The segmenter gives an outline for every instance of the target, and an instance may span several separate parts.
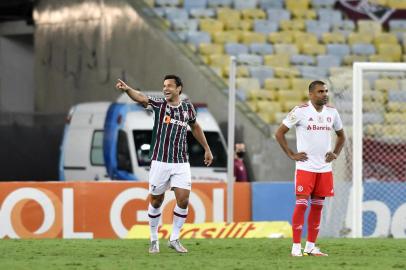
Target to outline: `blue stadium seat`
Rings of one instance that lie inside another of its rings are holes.
[[[336,2],[336,0],[312,0],[311,3],[312,7],[316,9],[323,8],[333,8]]]
[[[314,20],[306,20],[305,25],[306,23],[306,28],[307,32],[316,34],[319,39],[320,39],[323,34],[327,32],[330,32],[331,25],[329,22],[325,22]]]
[[[167,7],[166,9],[165,7],[165,17],[170,21],[172,21],[176,19],[181,19],[186,20],[190,17],[189,16],[188,12],[184,9],[171,7]]]
[[[393,90],[389,90],[388,93],[388,101],[397,102],[406,102],[406,93],[405,91]]]
[[[349,54],[350,54],[350,49],[348,45],[346,44],[327,44],[327,54],[329,54],[338,56],[343,57]]]
[[[190,32],[197,31],[198,27],[198,21],[194,19],[186,19],[188,20],[180,19],[174,19],[173,21],[172,19],[171,25],[172,29],[176,31],[183,31]]]
[[[187,37],[187,42],[193,44],[197,46],[198,45],[201,43],[211,43],[211,38],[209,34],[205,32],[195,31],[191,32],[188,32]]]
[[[267,78],[273,78],[274,76],[274,72],[272,68],[268,66],[249,66],[249,69],[251,76],[258,79],[260,83],[261,88],[265,87],[264,86],[264,83]]]
[[[189,13],[192,18],[214,18],[216,13],[214,9],[210,8],[205,8],[199,9],[201,8],[197,8],[195,9],[191,9]]]
[[[309,78],[320,79],[327,78],[328,74],[328,70],[320,67],[308,66],[297,66],[303,78]]]
[[[275,8],[282,9],[284,5],[284,0],[259,0],[259,7],[264,10],[270,9],[271,8]]]
[[[317,58],[317,66],[322,67],[328,69],[331,67],[339,67],[341,64],[341,59],[339,56],[331,55],[318,55]]]
[[[353,54],[362,55],[371,55],[375,54],[376,51],[374,46],[371,44],[356,43],[351,46],[351,50]]]
[[[240,66],[241,65],[258,66],[263,64],[263,60],[262,56],[251,54],[240,54],[238,55],[237,56],[237,62]]]
[[[291,56],[290,62],[295,65],[313,65],[315,64],[315,60],[313,56],[309,55],[299,54],[295,54]]]
[[[179,6],[180,4],[180,0],[155,0],[155,5],[160,6]]]
[[[279,27],[277,22],[273,22],[268,20],[255,20],[254,23],[254,27],[253,27],[255,32],[259,32],[261,33],[268,34],[272,32],[277,32]]]
[[[318,12],[318,16],[320,21],[325,22],[327,22],[331,24],[336,24],[342,21],[342,13],[339,11],[331,9],[319,9]]]
[[[203,9],[207,7],[207,0],[183,0],[183,6],[185,9],[189,11],[189,10],[198,8]]]
[[[253,9],[257,8],[258,1],[256,0],[234,0],[234,8],[238,10],[247,9]]]
[[[251,55],[252,54],[265,55],[269,54],[273,54],[273,47],[271,44],[263,43],[253,43],[249,45]]]
[[[267,11],[268,19],[269,21],[278,22],[281,20],[290,20],[291,16],[291,14],[288,10],[282,9],[268,9]]]
[[[218,7],[231,7],[232,3],[232,0],[208,0],[208,6],[211,7],[217,8]]]
[[[227,54],[236,56],[240,54],[248,54],[248,48],[246,45],[239,43],[235,43],[229,42],[224,45],[225,47],[224,46],[225,51]]]

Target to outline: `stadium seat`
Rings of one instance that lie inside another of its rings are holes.
[[[331,67],[337,67],[341,65],[341,61],[340,57],[333,55],[317,55],[317,66],[327,69],[328,69]]]
[[[292,17],[295,19],[303,20],[312,19],[316,19],[317,15],[315,10],[311,9],[293,9],[295,10],[291,10]]]
[[[406,28],[406,19],[392,19],[394,20],[389,20],[389,26],[390,32],[403,32]]]
[[[322,44],[316,44],[306,43],[305,45],[304,43],[301,49],[301,53],[309,55],[317,55],[326,54],[326,47]]]
[[[406,101],[406,93],[403,89],[403,91],[395,90],[389,90],[388,93],[388,101],[393,102],[400,102],[405,103]]]
[[[373,37],[371,34],[367,33],[357,33],[353,32],[355,33],[350,33],[348,37],[348,44],[352,45],[357,43],[361,43],[366,44],[372,43],[373,39]]]
[[[199,46],[199,50],[200,54],[205,55],[219,54],[223,54],[224,50],[223,46],[220,44],[204,43],[200,43]]]
[[[376,81],[375,79],[374,88],[376,90],[387,91],[394,90],[398,90],[399,88],[399,84],[397,80],[391,79],[377,79]]]
[[[236,67],[236,77],[241,78],[246,78],[250,77],[250,73],[248,68],[249,67],[244,65],[240,65]],[[226,79],[227,78],[229,77],[230,68],[230,64],[228,63],[224,63],[222,70],[223,70],[223,75]]]
[[[242,18],[245,20],[249,19],[252,20],[259,19],[261,20],[266,19],[266,14],[263,10],[259,9],[244,9],[240,12],[242,13]]]
[[[309,79],[299,78],[294,78],[292,79],[291,80],[291,88],[295,91],[307,91],[310,84],[313,80]]]
[[[239,42],[241,33],[238,31],[226,31],[224,32],[218,32],[213,34],[213,42],[222,44],[228,42],[232,42],[237,43]]]
[[[239,21],[241,18],[241,14],[239,10],[235,10],[228,8],[220,8],[218,9],[217,10],[217,19],[224,22],[227,21]]]
[[[350,54],[350,49],[348,45],[344,44],[327,44],[327,54],[335,55],[343,57],[346,55]]]
[[[251,31],[253,27],[253,21],[251,20],[223,20],[225,26],[225,30],[228,31],[238,30],[245,31]]]
[[[183,31],[190,32],[197,31],[198,29],[198,21],[194,19],[185,19],[187,20],[181,19],[173,19],[171,23],[171,28],[175,31]]]
[[[282,20],[290,20],[291,16],[291,13],[288,11],[284,9],[268,9],[267,12],[268,17],[267,15],[268,20],[274,22],[278,22],[278,23]]]
[[[258,1],[256,0],[234,0],[234,8],[238,10],[249,9],[255,9],[257,7]]]
[[[294,32],[293,35],[294,41],[299,48],[303,48],[301,47],[305,44],[313,44],[317,45],[318,43],[318,37],[313,33],[309,33],[298,31],[299,32]]]
[[[396,35],[392,33],[381,33],[377,35],[376,35],[373,40],[373,44],[374,42],[375,46],[377,46],[381,44],[398,44],[398,40]]]
[[[273,47],[271,44],[263,43],[251,43],[249,46],[251,55],[252,54],[265,55],[269,54],[273,54]]]
[[[183,6],[186,10],[190,10],[193,9],[200,8],[202,9],[207,7],[207,0],[183,0]]]
[[[368,58],[369,61],[372,62],[393,62],[393,60],[392,56],[388,55],[374,54],[376,55],[370,55]]]
[[[275,8],[282,9],[284,5],[284,0],[259,0],[259,7],[264,10],[270,9],[271,8]]]
[[[224,25],[221,21],[209,18],[205,19],[200,19],[199,25],[200,31],[203,31],[211,34],[223,31]]]
[[[382,113],[370,112],[365,112],[367,113],[363,113],[362,119],[363,117],[363,123],[366,124],[382,124],[384,121],[384,117]]]
[[[184,9],[171,7],[166,7],[168,8],[164,8],[165,17],[170,21],[172,21],[175,19],[181,19],[186,20],[190,17],[189,16],[188,12]]]
[[[307,32],[316,34],[318,38],[322,38],[321,37],[324,33],[329,32],[331,27],[330,23],[326,22],[323,22],[315,20],[307,20],[306,23],[306,30]]]
[[[378,102],[382,104],[386,102],[387,96],[383,91],[369,90],[364,90],[363,96],[363,100],[366,101],[374,102]]]
[[[305,21],[303,20],[281,20],[279,21],[280,25],[279,24],[280,28],[283,31],[304,31],[305,29]]]
[[[232,3],[232,0],[208,0],[207,6],[208,5],[210,7],[216,8],[221,7],[231,7]]]
[[[358,55],[367,56],[372,55],[376,53],[375,48],[372,44],[356,43],[355,43],[351,46],[351,50],[353,54]]]
[[[211,43],[211,38],[209,34],[205,32],[197,31],[195,32],[188,32],[187,37],[187,42],[193,44],[197,46],[201,43]]]
[[[277,92],[275,91],[266,90],[262,89],[257,89],[259,90],[249,90],[248,93],[248,99],[251,100],[260,100],[271,101],[275,101],[277,98]]]
[[[334,43],[338,43],[342,44],[346,43],[346,39],[344,35],[342,33],[336,32],[329,32],[327,33],[323,33],[322,35],[322,39],[323,43],[327,44]]]
[[[258,66],[263,64],[263,60],[262,56],[257,55],[253,54],[241,54],[237,55],[237,64],[242,65]]]
[[[406,114],[404,113],[384,113],[385,123],[390,124],[406,124]]]
[[[376,36],[376,35],[381,33],[382,31],[382,26],[380,22],[372,20],[358,20],[357,22],[358,32],[368,34],[372,36]]]
[[[384,103],[380,102],[372,101],[366,101],[366,99],[363,103],[363,112],[376,112],[383,113],[385,112],[385,108]]]
[[[402,53],[402,49],[400,45],[396,44],[380,44],[377,46],[378,50],[378,54],[381,55],[385,55],[391,57],[391,60],[394,61],[400,61],[401,59]]]
[[[278,100],[282,102],[291,101],[293,101],[298,104],[303,100],[303,94],[302,96],[303,91],[285,90],[282,89],[277,92]]]
[[[268,66],[250,66],[249,69],[251,77],[258,79],[260,83],[261,88],[263,88],[266,79],[274,77],[274,73],[272,68]]]
[[[359,55],[352,54],[344,56],[343,61],[344,65],[348,66],[352,66],[354,62],[368,62],[368,56],[366,55]]]
[[[406,113],[406,102],[388,102],[387,104],[387,108],[388,112],[397,112]]]
[[[328,77],[328,70],[320,67],[308,66],[298,66],[299,71],[300,69],[300,74],[301,74],[303,78],[304,78],[323,79]]]
[[[248,91],[252,89],[260,89],[260,87],[259,80],[255,78],[237,78],[236,81],[236,85],[237,89],[242,89],[246,91]]]
[[[278,30],[278,23],[266,20],[255,20],[253,29],[256,33],[257,32],[265,34],[269,34],[273,32],[277,32]]]
[[[265,43],[266,41],[266,35],[262,33],[252,32],[248,31],[244,31],[242,34],[242,41],[244,44],[261,43]]]
[[[180,0],[155,0],[155,5],[158,6],[179,6],[180,4]]]
[[[312,0],[311,2],[311,6],[314,8],[318,9],[323,8],[328,8],[332,9],[334,6],[336,2],[336,0]]]
[[[355,23],[351,20],[343,20],[340,22],[334,22],[332,25],[332,30],[335,31],[342,31],[346,32],[347,31],[351,32],[355,31]]]
[[[274,69],[275,73],[275,77],[282,78],[288,78],[299,77],[301,73],[297,67],[291,67],[287,68],[283,67],[275,67]]]
[[[293,36],[292,32],[286,32],[280,31],[282,32],[277,32],[269,34],[269,40],[270,42],[275,44],[276,43],[285,43],[283,44],[289,43],[293,43]]]
[[[264,58],[264,64],[267,65],[274,67],[289,67],[290,65],[290,58],[289,54],[274,54],[270,55],[265,55]]]
[[[227,54],[236,56],[240,54],[248,54],[248,48],[246,45],[239,43],[235,43],[229,42],[231,43],[226,43],[224,46],[225,51]]]
[[[292,55],[290,60],[293,65],[314,65],[315,63],[315,59],[314,57],[310,55],[299,54],[296,54]]]
[[[338,23],[342,21],[342,13],[339,11],[327,8],[328,9],[319,9],[318,11],[318,15],[319,21],[326,22],[327,22],[333,25]]]
[[[282,109],[286,117],[286,113],[291,111],[291,110],[297,106],[299,106],[303,104],[303,100],[288,100],[284,102],[282,102]],[[280,123],[279,121],[278,123]]]
[[[285,0],[285,5],[288,10],[306,9],[310,8],[309,7],[310,1],[308,0]]]
[[[276,44],[274,45],[274,49],[276,54],[290,54],[290,55],[294,54],[298,54],[299,51],[296,45],[294,44],[284,44],[280,43],[282,44]]]
[[[230,63],[230,57],[229,55],[221,54],[214,54],[209,56],[209,62],[210,66],[221,67],[223,67],[224,64]]]
[[[190,17],[193,18],[213,18],[215,17],[215,13],[214,9],[210,8],[203,9],[197,8],[196,9],[192,9],[189,13]]]
[[[264,88],[268,90],[282,90],[290,89],[290,81],[289,79],[281,78],[274,78],[270,79],[266,79],[264,84]]]
[[[406,9],[406,2],[403,0],[388,0],[388,6],[394,9],[397,9],[402,10]]]

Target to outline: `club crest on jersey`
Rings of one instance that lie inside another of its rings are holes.
[[[327,122],[331,123],[332,120],[331,117],[327,117]]]

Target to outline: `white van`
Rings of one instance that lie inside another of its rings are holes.
[[[104,102],[85,103],[74,106],[69,112],[62,142],[59,169],[59,176],[60,180],[72,181],[79,180],[130,180],[147,181],[150,164],[149,153],[152,134],[153,116],[152,110],[144,108],[140,105],[130,100],[126,95],[121,95],[117,102],[112,103]],[[195,104],[197,115],[197,120],[204,130],[205,135],[213,153],[214,159],[212,166],[206,167],[203,162],[204,156],[204,150],[191,134],[188,134],[188,147],[191,170],[193,180],[212,181],[226,181],[227,152],[224,139],[214,118],[205,106]],[[161,96],[161,93],[147,93]]]

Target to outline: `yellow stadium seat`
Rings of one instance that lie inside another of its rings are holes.
[[[288,31],[283,31],[279,32],[269,33],[269,41],[272,43],[293,43],[293,36],[292,32]]]
[[[251,100],[260,100],[273,101],[277,99],[277,92],[275,91],[268,90],[262,89],[259,89],[255,90],[249,90],[248,95],[248,99]]]
[[[363,111],[366,112],[376,112],[383,113],[385,111],[385,107],[384,103],[380,102],[372,101],[364,101],[363,104]]]
[[[266,79],[264,84],[264,88],[270,90],[282,90],[290,89],[290,83],[289,79],[277,78],[268,78],[270,79]]]
[[[282,102],[282,107],[284,113],[285,111],[285,113],[290,111],[297,106],[299,106],[303,104],[303,100],[288,100],[284,102]]]
[[[326,48],[324,45],[320,44],[313,44],[305,43],[307,44],[303,44],[302,48],[301,53],[311,55],[322,55],[326,53]]]
[[[289,10],[307,9],[308,9],[310,4],[310,0],[286,0],[285,3],[286,8]]]
[[[366,43],[364,44],[372,43],[373,40],[373,36],[371,34],[367,33],[359,33],[353,32],[348,35],[348,42],[351,46],[352,45],[356,43]]]
[[[258,111],[263,112],[278,112],[282,111],[282,107],[280,103],[281,102],[273,101],[267,101],[263,100],[257,102],[258,110]]]
[[[406,114],[404,113],[385,113],[384,115],[385,123],[390,124],[406,124]]]
[[[241,14],[239,10],[227,8],[221,8],[217,9],[217,19],[224,22],[225,21],[233,20],[236,21],[240,20],[241,16]]]
[[[229,63],[230,61],[230,57],[229,55],[221,54],[214,54],[209,56],[209,62],[210,66],[221,67],[223,67],[225,63]]]
[[[383,6],[387,6],[388,4],[388,0],[368,0],[369,3],[375,4]]]
[[[392,56],[386,55],[377,54],[373,55],[370,55],[369,57],[369,61],[372,62],[392,62],[393,60],[392,61]]]
[[[396,44],[380,44],[377,46],[378,52],[378,54],[383,55],[385,55],[391,57],[392,61],[400,61],[401,59],[402,53],[402,49],[400,45]]]
[[[268,124],[272,124],[275,123],[275,112],[258,112],[258,115],[264,122]]]
[[[224,73],[223,75],[223,71],[221,67],[211,66],[210,67],[213,71],[214,73],[221,77],[223,77]],[[208,58],[208,56],[203,56],[206,57]],[[208,61],[207,59],[207,63],[208,65]]]
[[[388,4],[387,5],[392,8],[395,9],[406,9],[406,1],[402,0],[388,0]]]
[[[221,21],[208,18],[204,18],[206,19],[200,19],[199,24],[200,30],[205,32],[212,33],[210,34],[223,31],[224,27],[224,25]]]
[[[294,78],[291,81],[291,88],[295,91],[300,91],[305,90],[307,91],[310,84],[313,80],[312,79]]]
[[[281,78],[286,78],[299,77],[300,75],[300,71],[297,69],[299,68],[293,67],[286,68],[284,67],[274,67],[275,75],[276,77]]]
[[[302,91],[286,90],[279,90],[278,93],[278,100],[282,102],[290,101],[294,101],[299,103],[302,101],[303,97]]]
[[[289,67],[290,65],[290,56],[287,54],[274,54],[272,55],[265,55],[264,57],[264,61],[265,65],[271,66],[274,67]]]
[[[248,91],[252,89],[260,89],[260,84],[258,79],[254,78],[238,78],[237,77],[236,82],[237,89],[247,90]]]
[[[258,19],[266,19],[266,14],[263,10],[259,9],[245,9],[241,11],[242,15],[242,17],[244,20],[248,19],[253,19],[251,20]]]
[[[266,41],[266,35],[262,33],[245,31],[245,32],[242,33],[242,41],[244,44],[259,43],[265,43]]]
[[[323,33],[322,38],[323,43],[327,44],[334,43],[340,43],[342,44],[346,42],[346,38],[345,37],[342,33],[336,32],[329,32],[327,33]]]
[[[367,62],[368,60],[368,56],[362,55],[348,55],[344,56],[343,65],[352,66],[354,62]]]
[[[398,40],[396,35],[392,33],[380,33],[374,37],[373,41],[375,45],[376,46],[378,46],[380,44],[398,44]]]
[[[200,43],[199,46],[199,50],[200,54],[205,55],[219,54],[223,54],[224,50],[224,46],[220,45],[222,44],[204,43]]]
[[[237,43],[240,41],[241,33],[240,31],[224,31],[226,32],[221,32],[213,33],[213,42],[216,43],[223,44],[227,42],[232,42]]]
[[[366,101],[374,102],[385,103],[387,96],[385,92],[377,90],[364,90],[363,96],[363,100]]]
[[[251,20],[224,20],[225,29],[226,31],[239,30],[244,31],[248,31],[252,30],[253,26],[253,21]]]
[[[305,21],[303,20],[281,20],[280,23],[280,29],[283,31],[304,31],[305,29]]]
[[[384,91],[395,90],[399,89],[399,85],[398,80],[394,79],[377,79],[376,81],[375,79],[374,89]]]
[[[246,103],[251,110],[255,112],[259,111],[258,110],[257,104],[257,100],[253,100],[246,102]]]
[[[387,107],[388,112],[397,112],[406,113],[406,102],[388,102]]]
[[[311,20],[316,19],[317,15],[316,11],[312,9],[293,9],[295,10],[291,10],[294,20],[295,19]]]
[[[381,33],[382,31],[382,26],[380,22],[372,20],[358,20],[357,22],[358,28],[358,32],[363,33],[364,33],[375,36],[376,35]]]
[[[294,41],[301,49],[304,44],[318,44],[318,40],[317,36],[313,33],[302,32],[298,31],[300,32],[295,32],[293,33]]]
[[[248,67],[244,65],[238,65],[236,69],[236,77],[250,77],[250,73]],[[227,78],[229,77],[229,70],[230,66],[229,63],[224,63],[223,68],[224,77]]]
[[[274,45],[274,49],[276,54],[287,54],[291,55],[294,54],[298,54],[299,52],[299,50],[296,44],[285,44],[279,43],[281,44],[276,44]]]

